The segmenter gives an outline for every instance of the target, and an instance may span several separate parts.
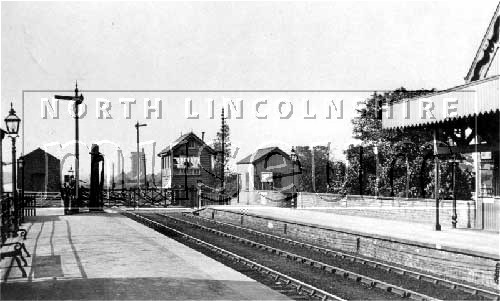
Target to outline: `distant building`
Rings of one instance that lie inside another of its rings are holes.
[[[137,162],[138,154],[137,152],[131,152],[131,172],[130,176],[135,179],[137,177],[138,171],[140,176],[143,176],[144,163],[145,159],[145,153],[141,151],[138,153],[140,154],[140,158],[139,171],[138,170]]]
[[[194,133],[190,132],[179,137],[169,146],[162,150],[158,155],[161,159],[161,188],[177,188],[184,189],[186,180],[188,188],[192,187],[196,187],[197,183],[199,182],[212,187],[216,181],[214,172],[215,156],[216,152]],[[189,164],[187,171],[185,165],[186,159]]]
[[[244,191],[269,190],[279,190],[283,192],[291,192],[293,181],[293,166],[289,155],[277,147],[269,147],[267,148],[259,149],[254,153],[249,155],[238,162],[237,163],[237,170],[241,180],[241,190]],[[298,171],[298,166],[294,168]],[[298,181],[297,176],[294,181]]]
[[[24,190],[27,192],[59,192],[61,185],[61,167],[60,160],[54,156],[46,152],[40,148],[37,149],[29,153],[24,156]],[[20,188],[22,184],[22,174],[21,169],[18,169],[17,182],[17,187]]]

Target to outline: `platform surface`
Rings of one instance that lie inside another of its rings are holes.
[[[103,300],[149,300],[153,299],[176,300],[286,300],[286,297],[210,258],[119,214],[107,213],[88,213],[68,216],[58,215],[31,217],[32,221],[26,223],[22,226],[29,229],[25,243],[32,256],[28,258],[27,278],[22,278],[19,270],[14,263],[1,285],[0,300],[23,299],[65,300],[70,299]],[[2,268],[2,277],[8,269]]]
[[[307,224],[312,224],[351,232],[360,233],[409,242],[413,242],[441,249],[448,249],[471,254],[480,255],[496,258],[500,258],[499,248],[500,242],[500,237],[499,233],[467,229],[452,229],[444,226],[441,231],[435,231],[432,225],[399,221],[356,216],[343,215],[331,213],[287,208],[265,207],[254,207],[246,206],[242,207],[226,206],[213,206],[215,208],[264,216]]]

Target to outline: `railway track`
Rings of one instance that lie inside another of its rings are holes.
[[[406,298],[414,300],[439,300],[439,299],[405,288],[367,276],[362,274],[356,273],[340,267],[329,264],[295,253],[261,243],[235,235],[230,233],[205,226],[163,214],[164,217],[180,222],[188,223],[192,226],[215,234],[223,237],[230,238],[246,245],[272,253],[287,258],[304,265],[309,266],[341,277],[356,283],[360,283],[367,287],[379,289],[383,291],[391,293],[401,298]]]
[[[203,240],[203,246],[216,252],[240,264],[248,261],[248,266],[257,267],[261,271],[277,279],[273,282],[265,284],[297,300],[306,298],[336,300],[344,298],[349,299],[392,299],[437,300],[442,299],[455,300],[459,299],[466,300],[498,300],[498,295],[479,289],[431,276],[426,275],[332,250],[296,241],[270,234],[189,214],[162,215],[161,214],[126,214],[154,229],[171,229],[175,235],[190,236],[189,240],[198,242]],[[315,273],[313,281],[301,279],[302,275],[292,277],[287,273],[281,273],[281,267],[276,265],[274,269],[265,266],[262,262],[258,263],[262,256],[269,256],[279,258],[275,261],[285,260],[282,265],[292,264],[301,266],[300,271],[306,273]],[[345,283],[333,290],[326,289],[324,281],[332,275],[337,277],[327,281],[336,282],[340,281],[349,282],[351,287]],[[411,278],[412,283],[401,286],[394,280],[394,276],[404,278]],[[234,244],[243,245],[247,250],[247,255],[241,253],[241,249],[233,253]],[[361,292],[353,297],[351,292],[345,293],[341,290],[353,291],[353,287]],[[210,238],[208,234],[220,237],[218,242],[212,243],[216,238]],[[370,269],[379,271],[374,277],[373,273],[364,273]],[[258,255],[250,254],[248,248],[261,253]],[[318,288],[306,283],[322,283]],[[222,249],[220,244],[224,246],[232,244],[229,249]],[[381,281],[387,278],[392,281]],[[392,280],[387,275],[392,275]],[[283,288],[283,284],[289,288]],[[253,256],[253,260],[248,259]]]
[[[247,232],[259,236],[267,238],[303,248],[308,250],[350,261],[349,262],[380,269],[399,275],[410,277],[420,281],[424,281],[434,285],[439,285],[451,290],[458,290],[469,295],[471,299],[482,299],[499,301],[500,297],[498,293],[469,285],[430,275],[412,270],[406,269],[388,264],[339,251],[326,248],[302,242],[252,229],[218,221],[196,215],[183,213],[183,216],[192,219],[199,220]]]
[[[180,233],[186,234],[209,243],[216,246],[221,247],[230,252],[248,260],[255,262],[289,277],[287,281],[304,283],[311,287],[308,291],[313,292],[325,292],[335,297],[326,297],[326,299],[386,300],[416,299],[417,300],[433,300],[435,299],[427,296],[410,295],[405,291],[392,290],[391,286],[384,290],[380,290],[370,283],[360,284],[361,279],[352,282],[353,273],[338,273],[337,270],[325,269],[325,270],[309,265],[304,265],[304,262],[291,260],[285,256],[279,256],[277,253],[271,252],[271,248],[252,248],[236,239],[230,239],[226,236],[216,234],[210,231],[200,231],[201,228],[194,224],[169,216],[162,216],[157,214],[147,213],[141,213],[138,217],[147,219],[157,223],[153,226],[149,225],[154,229],[159,225],[163,225],[176,230]],[[319,294],[321,299],[325,299],[323,293],[306,293],[316,299]],[[302,292],[303,288],[299,285],[298,287]],[[262,282],[259,278],[255,280]],[[304,297],[304,292],[300,294]]]
[[[211,244],[156,221],[144,216],[134,213],[124,211],[124,215],[145,225],[163,234],[177,238],[181,237],[222,256],[228,260],[221,261],[232,261],[239,264],[237,270],[254,279],[258,278],[265,284],[277,291],[296,300],[309,300],[313,299],[324,300],[345,301],[345,299],[305,283],[292,277],[286,275],[224,249]],[[262,281],[262,275],[266,277],[267,281]]]

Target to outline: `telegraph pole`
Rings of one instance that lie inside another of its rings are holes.
[[[83,103],[84,98],[82,94],[78,95],[79,90],[78,90],[77,81],[75,85],[75,91],[74,89],[75,95],[73,96],[67,96],[55,95],[55,99],[65,100],[74,101],[75,135],[75,192],[75,200],[78,205],[79,203],[79,105]],[[72,208],[72,204],[70,204],[70,208]]]
[[[222,148],[221,163],[221,190],[225,189],[224,188],[224,178],[225,150],[225,123],[224,108],[222,108],[221,117],[221,127],[222,141],[221,150]]]

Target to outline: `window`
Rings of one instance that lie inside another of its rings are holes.
[[[161,158],[161,168],[164,169],[170,169],[170,156],[165,156]]]
[[[190,165],[187,170],[187,174],[190,175],[199,175],[200,173],[200,157],[196,156],[189,156],[188,155],[187,160],[190,164]],[[180,156],[174,158],[174,174],[177,175],[182,175],[186,174],[185,169],[186,156]]]
[[[282,174],[280,173],[274,173],[273,180],[273,185],[274,183],[273,187],[276,188],[282,188]]]

